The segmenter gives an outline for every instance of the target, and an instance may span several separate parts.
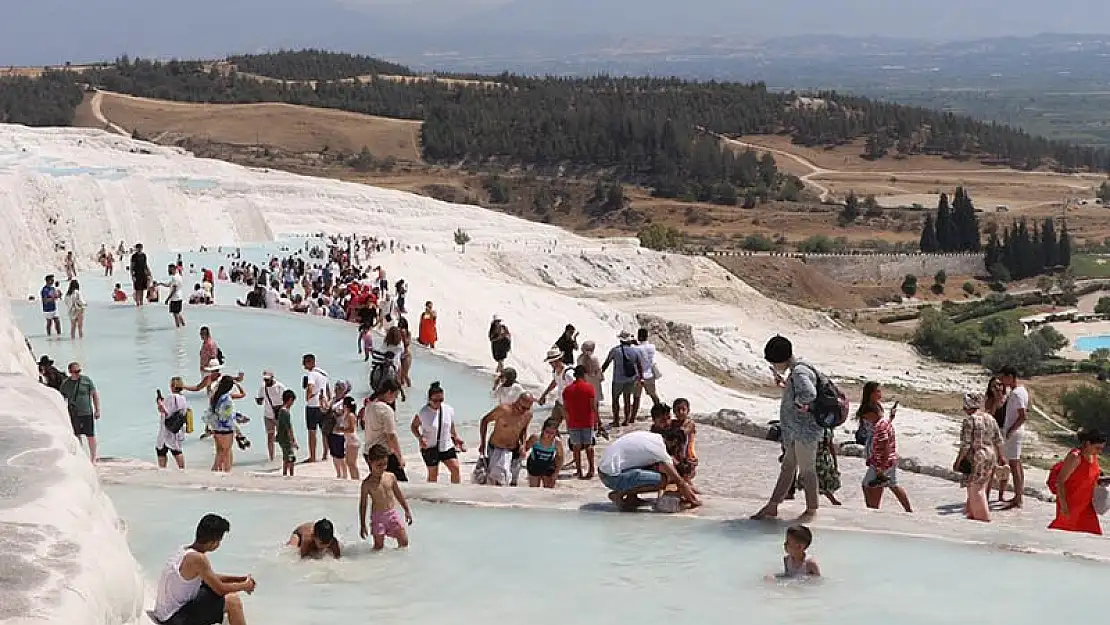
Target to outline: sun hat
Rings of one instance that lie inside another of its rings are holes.
[[[982,394],[975,392],[969,392],[964,395],[963,400],[963,406],[965,410],[978,410],[982,408],[984,403],[984,398]]]
[[[204,371],[209,372],[214,372],[222,370],[223,366],[217,358],[211,358],[206,367],[203,368]]]
[[[547,351],[545,358],[545,362],[551,363],[552,362],[562,360],[563,356],[563,352],[557,348],[553,348]]]
[[[263,370],[262,375],[263,379],[272,379],[274,378],[274,374],[272,370]]]
[[[40,359],[38,363],[39,367],[46,366],[53,366],[54,362],[49,356],[43,355]]]

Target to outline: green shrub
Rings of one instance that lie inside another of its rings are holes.
[[[914,297],[917,291],[917,278],[913,275],[906,275],[900,287],[901,291],[908,297]]]
[[[946,316],[938,310],[930,308],[922,311],[920,319],[911,342],[916,347],[924,353],[944,362],[966,363],[979,361],[981,348],[981,337],[976,329],[969,327],[958,327]]]
[[[762,234],[751,234],[744,237],[741,243],[742,248],[749,251],[764,252],[775,249],[775,243],[768,237]]]
[[[1098,300],[1094,309],[1095,313],[1103,315],[1110,315],[1110,296],[1101,296]]]
[[[968,281],[963,284],[962,289],[968,296],[972,296],[976,294],[976,288],[974,282]]]
[[[1100,383],[1075,386],[1065,391],[1061,396],[1060,401],[1065,417],[1078,427],[1097,428],[1103,431],[1110,431],[1110,384]]]
[[[918,319],[920,315],[920,311],[914,311],[912,312],[908,312],[889,315],[881,317],[877,320],[881,324],[888,324],[903,321]]]
[[[658,224],[652,224],[638,233],[638,237],[642,246],[657,251],[676,249],[682,245],[683,237],[682,233],[676,229]]]

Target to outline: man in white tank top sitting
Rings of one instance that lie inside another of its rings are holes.
[[[207,554],[218,549],[224,536],[231,528],[226,519],[214,514],[207,514],[198,523],[194,542],[190,545],[182,547],[168,560],[161,573],[155,605],[149,616],[162,625],[216,625],[224,622],[225,613],[230,625],[246,625],[246,620],[241,601],[236,593],[243,592],[251,594],[257,585],[251,576],[229,576],[215,573],[211,567]]]

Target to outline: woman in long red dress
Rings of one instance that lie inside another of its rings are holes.
[[[425,305],[425,309],[420,318],[418,332],[418,342],[423,345],[430,348],[434,348],[438,339],[437,326],[437,315],[433,308],[432,302],[428,301]]]
[[[1093,497],[1100,475],[1099,457],[1106,442],[1105,436],[1098,431],[1093,429],[1079,431],[1079,447],[1070,451],[1064,460],[1057,479],[1057,512],[1055,520],[1049,525],[1050,529],[1089,533],[1101,535],[1102,533],[1098,516],[1093,506]]]

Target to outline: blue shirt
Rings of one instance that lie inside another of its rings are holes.
[[[817,376],[815,370],[808,364],[796,360],[792,363],[790,372],[787,378],[780,406],[780,426],[783,442],[815,443],[821,439],[824,431],[809,411],[802,411],[797,408],[798,405],[809,406],[817,397]]]
[[[57,308],[57,299],[50,299],[57,297],[57,289],[53,286],[44,286],[40,292],[43,312],[55,312]]]

